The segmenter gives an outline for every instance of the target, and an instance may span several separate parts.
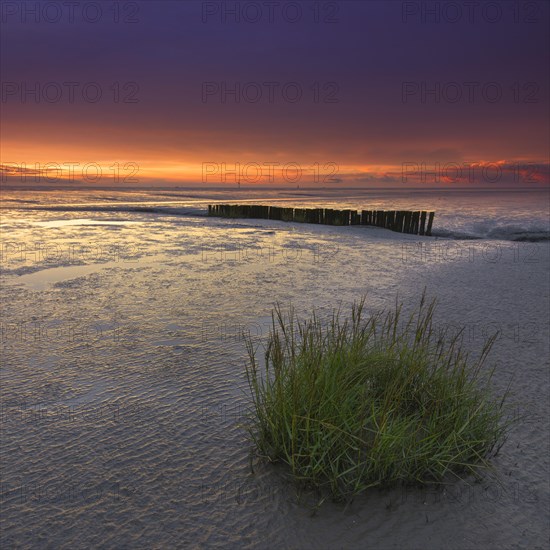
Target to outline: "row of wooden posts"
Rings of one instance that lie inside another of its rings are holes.
[[[217,204],[208,206],[208,215],[217,217],[266,219],[307,223],[345,226],[352,225],[365,225],[381,227],[397,232],[417,234],[430,236],[435,212],[417,211],[351,210],[291,208],[285,208],[273,206],[255,205],[239,205]]]

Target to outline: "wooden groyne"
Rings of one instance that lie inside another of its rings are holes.
[[[286,208],[273,206],[216,204],[208,206],[208,215],[217,217],[238,218],[265,219],[303,223],[319,224],[343,226],[356,225],[364,225],[380,227],[398,232],[430,236],[435,212],[415,211],[363,210],[361,211],[349,210],[294,208]]]

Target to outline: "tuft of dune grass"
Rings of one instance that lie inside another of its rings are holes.
[[[496,336],[488,339],[479,358],[471,363],[462,348],[460,333],[448,338],[433,328],[434,301],[428,303],[424,294],[419,306],[406,320],[402,321],[402,305],[396,304],[394,311],[364,316],[365,297],[353,304],[350,317],[343,319],[339,310],[333,313],[330,322],[323,324],[315,313],[307,321],[298,321],[292,307],[285,313],[279,305],[272,312],[272,326],[265,352],[265,366],[260,369],[252,339],[247,340],[249,359],[246,371],[253,402],[252,422],[249,428],[258,453],[271,461],[281,461],[288,465],[295,479],[307,486],[328,490],[337,499],[348,499],[368,488],[402,482],[411,483],[440,482],[451,474],[459,477],[488,466],[491,453],[502,444],[508,425],[503,419],[504,397],[498,401],[492,400],[489,385],[493,372],[482,368]]]

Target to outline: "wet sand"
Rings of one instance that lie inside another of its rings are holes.
[[[410,549],[545,548],[548,542],[549,474],[548,346],[549,266],[548,243],[513,243],[509,241],[463,241],[423,256],[421,245],[428,239],[353,228],[310,228],[293,224],[234,222],[185,218],[169,223],[161,215],[125,214],[123,220],[141,223],[113,226],[21,227],[12,235],[45,236],[64,250],[72,243],[140,244],[139,254],[93,270],[58,278],[38,288],[18,277],[35,270],[8,262],[2,281],[4,316],[2,340],[2,545],[6,548],[268,548],[324,549],[345,548]],[[292,302],[299,311],[328,310],[368,292],[370,309],[393,306],[396,294],[408,305],[417,301],[424,287],[440,300],[436,321],[441,326],[466,326],[466,346],[474,354],[480,351],[485,335],[502,330],[488,362],[496,364],[495,393],[503,393],[511,379],[517,414],[522,416],[494,461],[496,475],[487,474],[481,482],[457,482],[442,490],[405,487],[367,493],[348,507],[328,502],[313,516],[314,494],[298,498],[283,469],[255,462],[250,470],[250,444],[242,427],[249,403],[244,376],[245,347],[239,332],[245,327],[262,343],[273,301]],[[59,213],[39,213],[41,221],[60,218]],[[111,215],[97,213],[94,220],[113,219]]]

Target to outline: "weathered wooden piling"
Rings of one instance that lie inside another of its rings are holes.
[[[411,228],[412,212],[408,211],[405,211],[404,216],[404,221],[403,232],[406,233],[411,233]]]
[[[293,214],[293,221],[300,223],[305,223],[306,219],[306,209],[300,208],[295,208]]]
[[[434,218],[434,212],[416,211],[368,210],[359,211],[348,209],[341,210],[317,208],[313,209],[301,208],[287,208],[252,204],[242,205],[214,204],[216,205],[208,205],[208,216],[216,216],[232,218],[242,218],[265,219],[284,221],[293,221],[299,223],[307,223],[343,226],[356,225],[366,225],[380,227],[399,232],[431,236],[432,227]]]
[[[333,225],[344,226],[350,225],[349,224],[349,211],[347,210],[334,210],[333,213],[334,211]]]
[[[401,219],[400,224],[400,232],[405,232],[405,217],[406,211],[400,211],[400,215]]]
[[[282,213],[281,220],[284,221],[293,221],[294,217],[294,209],[292,208],[284,208],[282,209]]]
[[[428,223],[426,233],[424,233],[428,236],[431,236],[432,225],[434,217],[434,212],[430,212],[429,215]]]
[[[386,227],[391,230],[394,231],[395,223],[395,211],[389,211],[387,217],[387,222]]]
[[[412,224],[411,233],[416,234],[418,234],[419,223],[420,213],[419,211],[415,211],[412,215]]]
[[[278,207],[270,207],[269,210],[269,219],[276,220],[281,220],[282,214],[282,208]]]
[[[426,213],[427,215],[426,211],[422,211],[421,213],[420,220],[420,224],[419,233],[420,235],[424,235],[425,233]]]
[[[321,223],[320,220],[320,216],[319,209],[304,209],[305,211],[305,222],[308,223],[317,224]]]

